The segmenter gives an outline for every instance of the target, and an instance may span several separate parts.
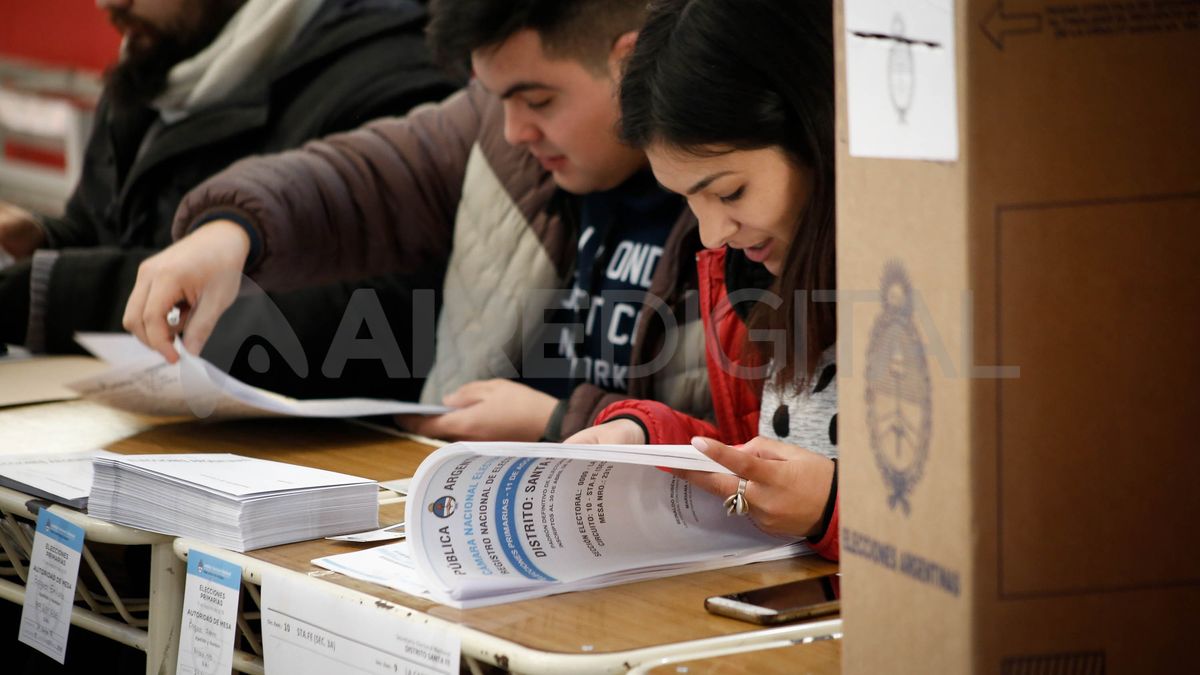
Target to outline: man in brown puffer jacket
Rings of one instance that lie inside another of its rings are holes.
[[[424,402],[446,402],[460,409],[439,417],[400,421],[421,434],[453,439],[556,440],[586,426],[603,406],[625,396],[656,399],[701,418],[711,414],[691,260],[699,245],[694,219],[681,202],[655,185],[643,154],[619,142],[617,132],[619,73],[645,13],[643,0],[523,0],[444,0],[431,4],[430,38],[436,55],[461,65],[469,55],[476,81],[441,104],[421,107],[403,118],[382,120],[281,155],[243,160],[187,195],[174,222],[177,244],[143,264],[125,314],[125,327],[173,361],[176,357],[165,315],[174,305],[195,300],[185,313],[184,345],[197,351],[237,292],[243,272],[269,290],[401,269],[451,250],[434,361],[421,397]],[[547,305],[542,296],[550,289],[570,291]],[[553,325],[546,325],[546,308],[558,308]]]

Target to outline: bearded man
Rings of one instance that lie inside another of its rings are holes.
[[[49,217],[0,202],[0,246],[19,262],[0,272],[0,343],[23,345],[35,352],[78,352],[72,334],[82,330],[121,330],[121,315],[140,262],[171,242],[170,225],[180,200],[191,188],[243,157],[294,149],[311,139],[354,128],[374,118],[404,114],[416,104],[446,97],[460,84],[433,65],[424,42],[425,7],[410,0],[96,0],[123,36],[119,60],[107,73],[80,179],[61,217]],[[370,305],[388,308],[387,322],[369,325],[402,339],[411,338],[411,288],[438,288],[445,260],[428,260],[424,267],[361,283],[246,299],[217,332],[223,355],[215,360],[244,380],[297,396],[367,395],[415,399],[420,381],[393,379],[377,361],[350,361],[342,371],[328,376],[320,369],[355,289],[372,287],[379,298]],[[278,357],[280,332],[297,337],[305,358],[262,359],[262,349]]]

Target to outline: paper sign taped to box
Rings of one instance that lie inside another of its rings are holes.
[[[851,156],[946,161],[957,161],[959,152],[956,95],[956,72],[953,3],[949,0],[934,0],[916,3],[903,0],[845,0],[846,79],[848,102],[849,147]]]

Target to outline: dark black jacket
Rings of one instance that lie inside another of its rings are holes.
[[[198,110],[171,126],[154,125],[158,113],[151,109],[122,110],[101,98],[80,181],[61,218],[45,219],[49,247],[61,250],[51,275],[45,315],[45,349],[52,352],[79,351],[71,336],[78,330],[121,330],[121,317],[140,262],[171,242],[170,226],[178,204],[189,190],[242,157],[296,148],[308,140],[351,129],[378,117],[403,114],[415,104],[443,98],[458,87],[431,63],[423,38],[426,10],[411,0],[327,0],[289,49],[273,66],[253,77],[222,103]],[[388,380],[378,361],[350,361],[341,378],[325,378],[320,371],[352,290],[365,285],[375,289],[401,350],[408,356],[412,333],[409,288],[439,288],[445,260],[397,276],[271,297],[302,343],[309,364],[307,377],[301,377],[275,357],[264,375],[261,350],[250,369],[246,357],[256,342],[273,351],[272,330],[253,325],[264,314],[258,306],[234,307],[218,326],[212,345],[240,351],[236,359],[226,354],[215,359],[252,383],[300,396],[367,395],[415,399],[420,383]],[[26,289],[29,283],[10,270],[3,284]],[[3,322],[20,320],[9,307],[0,307]],[[0,299],[21,295],[0,289]],[[139,151],[148,132],[156,135]]]

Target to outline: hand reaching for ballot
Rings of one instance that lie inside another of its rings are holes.
[[[834,466],[831,460],[817,453],[773,439],[760,436],[738,447],[730,446],[709,438],[697,437],[692,439],[692,445],[712,459],[732,471],[735,475],[671,469],[670,472],[721,498],[729,497],[738,490],[739,476],[748,480],[745,496],[750,506],[750,515],[761,528],[769,532],[799,537],[812,533],[819,525],[832,485]]]
[[[241,226],[231,221],[220,220],[202,225],[192,233],[141,264],[123,318],[124,327],[144,343],[162,354],[172,364],[179,359],[173,345],[175,329],[167,324],[167,315],[176,305],[185,307],[179,325],[182,329],[185,349],[192,354],[199,354],[221,315],[236,299],[250,246],[249,236]]]
[[[45,232],[37,222],[32,213],[7,202],[0,202],[0,247],[14,258],[19,260],[28,257],[33,254],[35,250],[45,244]]]
[[[533,442],[541,438],[558,401],[553,397],[522,384],[503,379],[470,382],[444,398],[443,404],[459,409],[437,416],[401,415],[395,419],[402,428],[421,435],[444,440],[521,441]]]
[[[564,443],[614,445],[635,445],[646,444],[647,440],[645,432],[639,424],[628,418],[618,418],[580,431],[565,440]]]

